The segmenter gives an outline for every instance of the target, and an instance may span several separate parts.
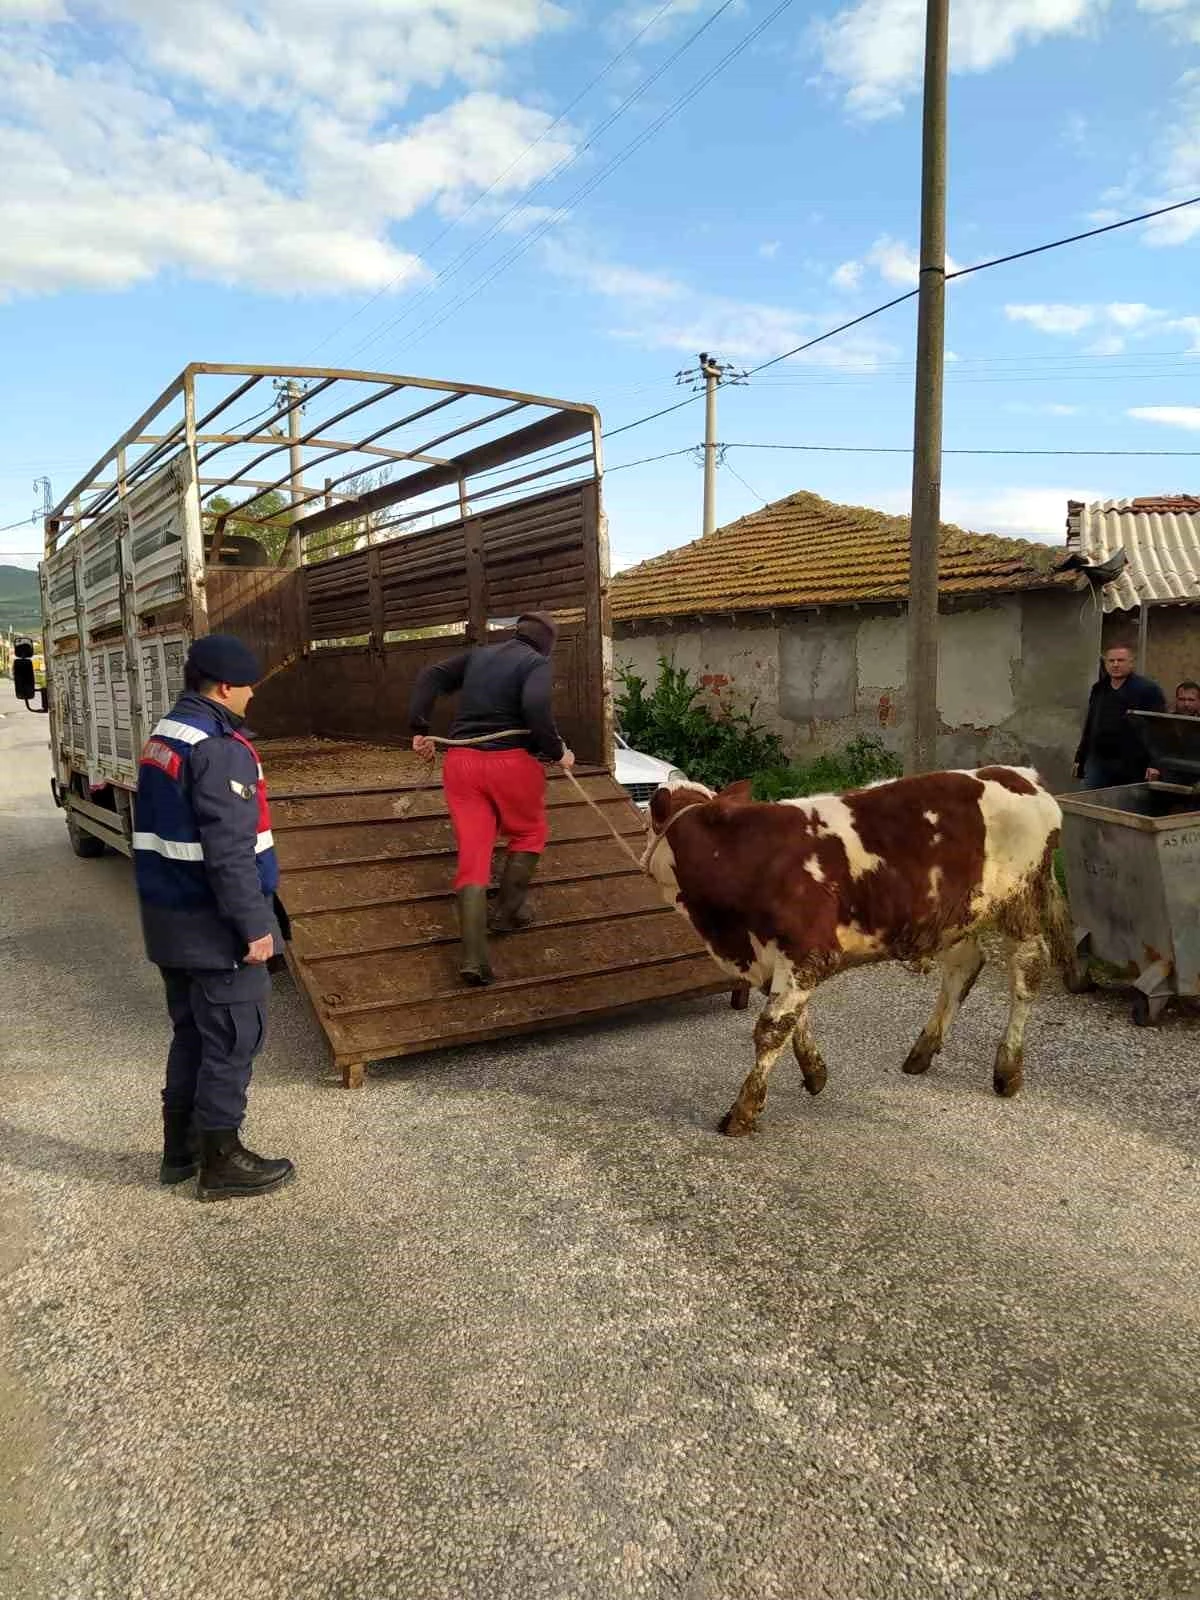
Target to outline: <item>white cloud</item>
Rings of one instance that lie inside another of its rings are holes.
[[[843,89],[845,106],[851,114],[869,120],[897,113],[919,85],[922,71],[925,9],[924,0],[858,0],[815,27],[815,38],[826,74]],[[1011,59],[1021,47],[1057,34],[1076,32],[1103,11],[1106,0],[960,0],[954,9],[951,39],[951,71],[984,72]]]
[[[775,305],[712,294],[695,288],[679,279],[606,261],[593,251],[558,240],[543,245],[543,257],[552,270],[602,296],[621,303],[624,321],[613,330],[616,337],[652,350],[668,350],[692,355],[705,348],[726,360],[752,362],[775,356],[825,329],[829,318]],[[883,359],[896,354],[895,347],[865,332],[822,344],[800,360],[812,365],[870,371]]]
[[[943,520],[973,531],[1054,544],[1065,544],[1067,501],[1073,499],[1092,501],[1102,497],[1101,492],[1091,487],[1069,485],[1062,487],[1041,487],[1033,486],[984,488],[959,491],[947,489],[943,492],[941,506]],[[907,515],[911,505],[911,490],[899,488],[872,496],[873,501],[884,509]]]
[[[1170,22],[1182,38],[1200,43],[1200,0],[1138,0],[1138,8],[1145,12],[1162,16]]]
[[[1128,409],[1127,415],[1134,419],[1194,431],[1200,431],[1200,406],[1149,406]]]
[[[161,0],[100,0],[102,9],[112,20],[134,26],[149,64],[176,80],[193,84],[215,99],[255,108],[294,109],[298,101],[317,102],[368,119],[405,100],[415,87],[438,88],[455,79],[479,86],[494,78],[502,54],[529,44],[541,32],[560,21],[564,13],[548,0],[440,0],[436,6],[405,0],[208,0],[166,3]]]
[[[434,16],[396,0],[351,0],[332,8],[311,0],[288,0],[289,45],[275,58],[265,44],[284,15],[275,0],[246,13],[232,0],[196,0],[186,8],[133,0],[100,0],[106,16],[135,23],[116,58],[80,62],[68,29],[9,36],[0,53],[0,155],[7,177],[0,195],[0,297],[78,287],[116,291],[170,269],[221,282],[283,292],[406,288],[426,276],[422,262],[393,238],[392,229],[428,205],[452,215],[490,186],[497,201],[520,194],[572,150],[571,135],[542,112],[478,87],[409,125],[397,122],[393,108],[416,82],[431,84],[451,71],[441,56],[447,30],[461,45],[460,76],[484,79],[494,51],[522,39],[554,13],[542,0],[496,0],[488,7],[452,0]],[[398,39],[414,43],[402,72],[393,61]],[[264,49],[252,79],[252,47]]]
[[[1035,403],[1015,402],[1007,405],[1005,409],[1013,414],[1064,417],[1079,415],[1082,409],[1080,406],[1063,403]]]
[[[1074,305],[1058,303],[1036,303],[1032,304],[1007,304],[1004,309],[1010,321],[1027,323],[1043,332],[1055,334],[1074,334],[1093,324],[1095,320],[1095,308],[1087,305]]]
[[[772,240],[770,241],[765,241],[759,245],[758,252],[761,257],[768,260],[773,260],[778,254],[782,243],[778,240]]]
[[[872,245],[861,260],[852,260],[842,263],[831,276],[831,283],[839,289],[853,291],[859,288],[867,267],[873,269],[884,283],[905,287],[916,287],[919,281],[920,256],[912,245],[887,235],[881,235]],[[947,254],[944,268],[951,273],[959,270],[957,263]]]

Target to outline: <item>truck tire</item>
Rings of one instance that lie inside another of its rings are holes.
[[[78,857],[90,859],[105,855],[106,847],[102,840],[80,828],[77,822],[68,813],[67,826],[69,838],[73,852]]]

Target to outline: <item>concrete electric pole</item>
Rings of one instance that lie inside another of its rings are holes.
[[[294,526],[301,516],[304,496],[303,469],[303,450],[300,444],[302,404],[293,403],[301,400],[305,391],[297,379],[277,380],[276,388],[281,400],[285,399],[291,408],[288,412],[289,458],[289,491],[290,503],[289,522]],[[299,534],[290,530],[280,565],[299,568],[301,562]]]
[[[686,369],[676,374],[676,382],[690,386],[695,392],[703,383],[705,395],[705,439],[703,448],[704,484],[702,534],[707,535],[714,531],[717,525],[716,490],[717,470],[723,451],[717,440],[717,389],[724,385],[745,381],[745,374],[705,352],[700,352],[696,369]]]
[[[927,0],[924,82],[921,237],[914,425],[907,675],[907,773],[930,771],[936,766],[938,643],[938,564],[940,519],[945,305],[948,29],[949,0]]]

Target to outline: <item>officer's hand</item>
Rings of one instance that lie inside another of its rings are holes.
[[[272,935],[268,934],[255,940],[249,944],[245,960],[246,964],[265,964],[273,957],[274,943]]]
[[[1146,781],[1151,782],[1155,782],[1159,780],[1161,776],[1160,770],[1152,767],[1146,770]]]
[[[420,735],[413,739],[413,750],[420,758],[431,763],[436,757],[436,747],[431,737]]]
[[[564,771],[571,771],[577,762],[574,753],[569,749],[564,747],[563,753],[559,759],[559,764]]]

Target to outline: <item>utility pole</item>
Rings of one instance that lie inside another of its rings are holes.
[[[300,538],[294,527],[301,515],[304,492],[303,475],[303,451],[300,442],[302,405],[294,403],[301,400],[304,392],[298,380],[277,381],[276,389],[281,398],[285,396],[291,408],[288,413],[289,455],[290,472],[289,481],[290,510],[289,517],[290,528],[281,564],[286,567],[299,567],[301,563]]]
[[[908,730],[906,772],[931,771],[936,764],[938,642],[938,564],[940,521],[943,394],[946,231],[947,107],[949,0],[926,0],[920,266],[915,390],[907,674]]]
[[[703,383],[705,395],[705,441],[703,447],[704,480],[702,534],[706,536],[714,531],[717,524],[716,495],[717,469],[723,454],[723,447],[717,443],[717,389],[723,385],[745,381],[747,375],[705,352],[700,352],[697,368],[684,370],[676,374],[676,381],[692,388],[695,393]]]

